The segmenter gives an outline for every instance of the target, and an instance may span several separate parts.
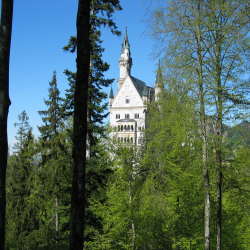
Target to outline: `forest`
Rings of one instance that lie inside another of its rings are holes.
[[[147,103],[146,124],[140,146],[128,140],[122,142],[116,139],[116,129],[103,121],[109,116],[106,89],[115,80],[104,77],[110,65],[102,59],[103,50],[101,34],[102,27],[108,27],[116,37],[121,34],[113,18],[114,11],[123,11],[119,0],[78,0],[77,35],[71,37],[62,50],[76,55],[77,72],[65,69],[64,73],[69,81],[65,97],[61,97],[55,70],[48,86],[48,95],[44,101],[47,109],[38,111],[41,119],[38,125],[39,137],[35,136],[29,122],[29,115],[24,111],[18,115],[15,125],[17,129],[16,142],[12,154],[7,142],[7,122],[8,110],[11,103],[8,90],[9,82],[8,70],[13,6],[13,0],[2,0],[0,36],[0,223],[0,249],[12,250],[17,249],[56,249],[87,250],[104,249],[151,250],[169,249],[176,250],[187,249],[250,250],[250,125],[249,121],[250,19],[250,2],[246,0],[203,0],[157,1],[157,8],[149,8],[146,14],[147,35],[155,41],[153,56],[161,59],[161,66],[158,70],[160,91],[155,100]]]

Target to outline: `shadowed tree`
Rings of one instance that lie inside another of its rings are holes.
[[[88,92],[90,51],[90,6],[91,0],[79,0],[78,6],[77,21],[77,69],[74,98],[74,117],[73,140],[73,178],[72,183],[71,206],[71,222],[70,226],[71,230],[70,239],[70,250],[82,250],[84,241],[84,220],[85,208],[84,204],[85,196],[85,180],[86,158],[86,149],[87,127],[87,108]]]
[[[1,7],[0,45],[0,101],[0,248],[3,249],[5,248],[5,215],[6,203],[5,182],[7,163],[8,146],[7,139],[7,119],[9,107],[11,103],[9,97],[9,61],[11,38],[12,23],[13,7],[13,0],[2,0]]]

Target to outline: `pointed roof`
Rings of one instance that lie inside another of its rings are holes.
[[[130,45],[128,39],[127,31],[127,27],[126,25],[124,40],[122,46],[121,54],[123,54],[125,49],[130,49]]]
[[[130,76],[130,78],[132,81],[132,82],[140,95],[141,96],[142,96],[144,88],[144,86],[146,86],[145,82],[142,81],[132,76]]]
[[[114,96],[112,87],[111,85],[111,89],[110,93],[109,98],[114,98]]]
[[[160,63],[160,58],[159,61],[157,73],[156,79],[155,83],[160,83],[162,80],[162,75]]]

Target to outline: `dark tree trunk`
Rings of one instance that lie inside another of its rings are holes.
[[[222,91],[221,75],[222,75],[221,61],[222,39],[221,40],[222,35],[220,29],[221,25],[220,24],[220,15],[215,19],[216,23],[216,27],[218,27],[217,31],[216,32],[216,59],[216,83],[217,87],[216,100],[217,115],[216,132],[216,155],[217,173],[218,177],[217,182],[217,245],[216,249],[221,250],[221,225],[222,217],[221,219],[222,201],[222,124],[223,112]]]
[[[5,220],[6,198],[5,187],[8,149],[7,136],[7,119],[10,102],[9,95],[9,61],[11,38],[12,23],[13,7],[13,0],[2,0],[1,11],[1,16],[0,39],[0,249],[5,249]]]
[[[89,33],[90,35],[90,0],[79,0],[77,19],[77,72],[75,88],[74,102],[75,106],[74,113],[73,148],[73,157],[74,165],[72,186],[71,205],[71,219],[70,250],[82,250],[84,245],[84,228],[85,224],[84,220],[85,210],[85,206],[84,202],[85,198],[85,180],[86,158],[87,121],[87,111],[88,89],[90,55]]]

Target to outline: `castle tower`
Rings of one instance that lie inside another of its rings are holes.
[[[120,74],[120,78],[117,80],[118,88],[120,89],[127,75],[131,76],[132,58],[131,59],[130,45],[128,39],[127,31],[127,27],[126,27],[124,39],[122,46],[121,55],[119,59]]]
[[[155,100],[159,99],[157,98],[157,94],[158,95],[160,91],[162,86],[161,86],[163,83],[161,68],[160,63],[160,59],[159,61],[158,68],[156,78],[154,87],[155,91]]]

